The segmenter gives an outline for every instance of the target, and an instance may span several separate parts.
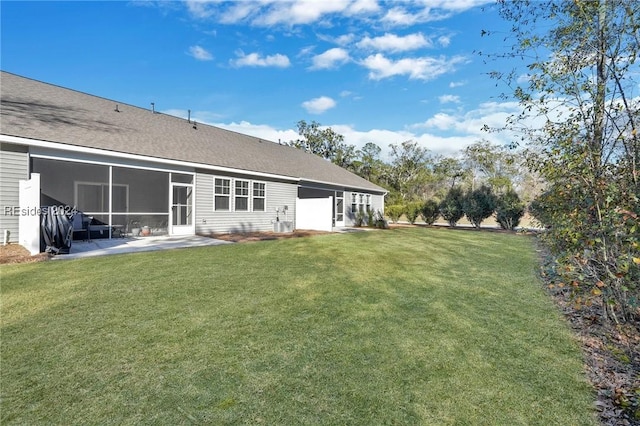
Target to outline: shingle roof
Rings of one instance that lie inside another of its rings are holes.
[[[321,158],[298,149],[197,122],[197,129],[187,120],[76,91],[26,78],[2,71],[0,75],[0,133],[6,135],[143,156],[237,169],[248,172],[258,172],[286,176],[314,182],[326,182],[346,187],[381,192],[387,192],[382,188]]]

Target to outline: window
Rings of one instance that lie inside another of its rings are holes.
[[[249,181],[237,180],[235,182],[235,211],[249,211]]]
[[[265,183],[259,182],[253,182],[253,211],[265,211]]]
[[[262,212],[266,211],[266,183],[243,179],[225,178],[214,178],[214,211],[226,211],[249,212],[251,211]]]
[[[362,194],[358,194],[359,204],[359,208],[358,210],[361,214],[364,213],[364,195]]]
[[[370,194],[366,194],[365,199],[366,197],[366,212],[369,213],[371,212],[371,196]]]
[[[230,179],[215,178],[214,195],[214,211],[230,211]]]
[[[351,211],[353,214],[357,213],[357,195],[356,193],[352,193],[351,196],[352,200],[351,205]]]
[[[108,183],[75,182],[75,200],[74,204],[81,211],[94,213],[105,212],[109,212],[109,192],[109,187]]]
[[[344,192],[340,191],[336,192],[335,221],[338,222],[343,222],[344,220]]]

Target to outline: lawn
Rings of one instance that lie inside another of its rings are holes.
[[[530,236],[441,229],[416,228],[366,232],[63,261],[1,266],[1,424],[293,424],[574,425],[596,424],[592,408],[594,397],[586,380],[578,344],[536,278],[536,256]]]

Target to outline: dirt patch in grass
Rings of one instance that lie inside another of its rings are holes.
[[[51,257],[46,253],[42,253],[32,256],[27,249],[16,243],[9,244],[0,246],[0,264],[25,263],[43,261],[47,260]]]
[[[317,235],[331,234],[329,233],[331,232],[310,230],[296,230],[296,231],[289,233],[259,232],[235,233],[230,233],[218,234],[220,233],[202,234],[205,236],[221,240],[240,243],[245,242],[285,239],[307,237]]]

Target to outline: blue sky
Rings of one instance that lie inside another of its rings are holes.
[[[482,138],[501,144],[510,142],[509,135],[481,132],[483,125],[500,125],[517,106],[498,97],[502,89],[486,74],[498,66],[511,67],[507,64],[487,63],[475,52],[505,52],[504,35],[481,37],[482,29],[504,31],[509,26],[499,17],[493,0],[418,0],[408,1],[344,0],[233,1],[151,1],[63,2],[1,1],[1,66],[2,70],[145,108],[153,101],[157,110],[186,118],[188,109],[196,120],[274,141],[297,139],[296,122],[314,120],[344,135],[347,143],[361,147],[368,142],[375,142],[388,154],[388,145],[413,140],[437,154],[451,155]]]

